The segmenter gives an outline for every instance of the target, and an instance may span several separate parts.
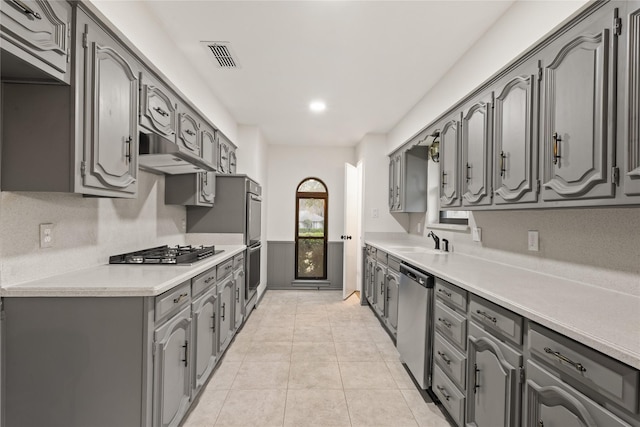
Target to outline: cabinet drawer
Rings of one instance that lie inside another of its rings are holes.
[[[187,280],[173,289],[160,295],[155,298],[155,318],[156,324],[170,315],[176,312],[181,308],[189,304],[191,295],[191,286],[190,288],[191,281]]]
[[[400,270],[400,260],[390,255],[388,257],[388,265],[389,269],[399,272]]]
[[[638,398],[639,372],[631,367],[608,357],[583,345],[533,323],[528,332],[528,343],[532,356],[548,364],[558,371],[561,378],[589,396],[594,397],[602,396],[633,412],[638,412]]]
[[[383,264],[386,265],[388,261],[388,257],[387,253],[379,250],[377,250],[376,253],[376,258],[378,262]]]
[[[234,266],[234,260],[232,259],[228,259],[222,263],[217,266],[217,276],[218,280],[220,280],[232,273]]]
[[[244,267],[244,254],[240,254],[233,257],[233,266],[234,270],[236,270]]]
[[[494,304],[471,294],[469,308],[472,318],[476,320],[480,324],[489,328],[500,336],[516,344],[522,344],[522,325],[523,321],[522,317],[516,314]]]
[[[217,276],[216,271],[216,267],[214,267],[195,277],[192,281],[192,296],[195,297],[197,296],[207,289],[215,284]]]
[[[466,386],[466,356],[457,350],[442,337],[439,332],[435,334],[433,353],[436,363],[441,367],[460,388],[464,390]]]
[[[446,306],[440,301],[436,301],[435,314],[434,320],[436,329],[462,349],[466,349],[466,318],[455,312],[450,308]]]
[[[467,307],[467,292],[439,278],[436,278],[435,283],[435,292],[436,296],[446,303],[466,313]]]
[[[628,423],[622,420],[606,409],[563,382],[562,380],[532,361],[527,361],[527,377],[524,401],[526,405],[525,427],[552,426],[579,425],[617,427],[629,427]]]
[[[371,256],[375,258],[376,257],[377,249],[371,246],[367,245],[366,248],[367,255]]]
[[[437,365],[434,368],[432,387],[433,392],[437,395],[444,407],[459,427],[464,426],[464,416],[465,400],[464,396],[451,381],[447,377]]]

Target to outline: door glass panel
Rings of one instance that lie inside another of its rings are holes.
[[[298,227],[298,237],[323,237],[325,233],[325,219],[324,215],[325,209],[325,203],[324,199],[299,198]]]
[[[299,278],[321,278],[325,277],[324,266],[324,238],[299,238],[298,241],[297,255],[298,275]]]

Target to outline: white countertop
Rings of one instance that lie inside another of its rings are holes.
[[[452,253],[440,254],[397,251],[402,245],[412,247],[419,246],[415,240],[375,238],[366,239],[366,243],[473,293],[610,356],[640,370],[640,298],[594,286],[461,254]]]
[[[119,264],[108,264],[79,270],[43,279],[16,284],[3,286],[0,290],[0,296],[5,297],[120,297],[143,296],[156,296],[197,275],[245,250],[246,245],[216,245],[216,250],[223,250],[223,252],[190,265],[161,265],[139,264],[135,265]]]

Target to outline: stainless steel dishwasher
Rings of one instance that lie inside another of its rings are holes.
[[[423,390],[431,387],[432,367],[433,328],[434,292],[434,278],[427,273],[409,265],[401,264],[400,274],[397,338],[396,343],[402,362],[406,364],[416,381]]]

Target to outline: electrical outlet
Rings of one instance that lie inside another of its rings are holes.
[[[181,221],[181,227],[183,232],[186,232],[186,219],[183,218]]]
[[[418,224],[417,222],[416,232],[420,233],[422,229],[422,224],[420,221]]]
[[[379,218],[379,209],[377,208],[373,208],[371,212],[371,218],[375,219]]]
[[[539,251],[539,232],[536,230],[529,230],[528,233],[528,250],[531,251]]]
[[[54,224],[50,223],[40,224],[40,248],[48,248],[53,247],[54,242],[53,235]]]
[[[474,227],[472,230],[472,237],[473,241],[477,242],[481,242],[482,238],[481,228],[477,227]]]

